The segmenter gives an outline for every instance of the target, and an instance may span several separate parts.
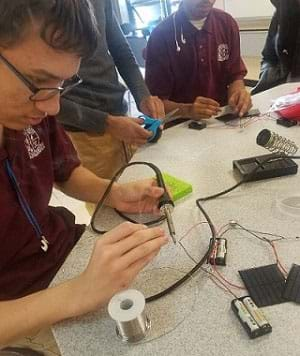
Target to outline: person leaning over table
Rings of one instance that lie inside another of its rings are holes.
[[[152,95],[156,95],[164,101],[165,112],[169,112],[178,107],[180,111],[177,115],[183,118],[190,118],[196,120],[207,119],[214,115],[218,114],[220,107],[228,104],[241,116],[249,110],[252,105],[250,96],[245,87],[243,79],[247,71],[240,54],[240,40],[238,27],[234,19],[228,14],[223,11],[213,8],[216,0],[182,0],[178,10],[157,26],[152,32],[148,42],[146,53],[146,74],[145,79]]]
[[[84,231],[84,226],[74,224],[74,215],[64,208],[55,208],[48,205],[54,184],[67,194],[76,198],[96,203],[110,182],[100,178],[82,167],[70,140],[54,117],[59,111],[59,95],[81,82],[77,74],[82,56],[91,56],[97,44],[98,36],[91,5],[88,0],[57,0],[53,1],[33,0],[0,0],[0,154],[0,199],[1,205],[0,230],[0,345],[4,346],[14,339],[66,318],[83,314],[104,306],[115,293],[129,285],[138,273],[159,251],[168,240],[161,228],[147,228],[143,225],[124,223],[111,230],[95,243],[95,247],[87,267],[79,276],[52,288],[46,289],[54,276]],[[158,198],[164,191],[155,185],[151,179],[125,184],[114,184],[106,205],[128,212],[157,212]]]

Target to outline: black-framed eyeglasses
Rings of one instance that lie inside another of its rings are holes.
[[[78,85],[82,83],[82,79],[77,74],[68,80],[65,81],[62,87],[50,88],[41,88],[37,87],[23,75],[4,57],[0,53],[0,58],[5,64],[29,89],[33,94],[29,98],[32,102],[44,101],[48,100],[57,95],[62,95],[69,91]]]

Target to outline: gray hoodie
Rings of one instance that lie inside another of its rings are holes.
[[[138,107],[143,98],[150,95],[140,72],[133,54],[121,30],[115,15],[113,12],[110,0],[91,0],[94,5],[100,35],[100,39],[97,50],[92,58],[88,60],[83,60],[80,69],[79,74],[84,82],[61,98],[61,110],[57,117],[60,122],[64,125],[66,129],[73,131],[84,131],[102,133],[105,131],[106,121],[108,114],[117,115],[125,115],[127,111],[127,104],[124,98],[124,93],[126,89],[119,81],[117,71],[118,70],[127,86],[133,95]]]

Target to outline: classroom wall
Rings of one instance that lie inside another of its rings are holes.
[[[241,42],[241,52],[244,57],[260,57],[262,49],[264,45],[267,34],[267,28],[274,11],[274,7],[269,0],[216,0],[215,7],[223,10],[229,13],[238,20],[239,26],[242,31],[240,32]],[[250,27],[253,29],[261,29],[258,31],[250,31],[244,30]],[[264,30],[261,30],[263,26]]]
[[[225,10],[230,13],[233,17],[238,18],[264,17],[271,17],[274,11],[274,7],[269,0],[224,0]]]
[[[274,11],[274,8],[270,1],[271,0],[216,0],[215,7],[222,9],[229,13],[236,18],[252,18],[271,17]]]

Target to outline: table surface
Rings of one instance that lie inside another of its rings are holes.
[[[200,271],[188,282],[166,297],[147,305],[146,312],[152,323],[152,328],[144,342],[133,345],[124,344],[116,337],[115,322],[108,317],[107,311],[103,310],[57,324],[52,328],[62,355],[144,355],[181,355],[196,356],[208,354],[215,355],[299,355],[300,339],[298,335],[300,324],[300,308],[297,304],[290,302],[262,308],[273,328],[272,333],[251,341],[229,306],[233,296],[215,285],[204,271]],[[233,175],[232,160],[269,153],[256,144],[256,136],[261,129],[268,128],[300,144],[299,127],[286,128],[278,125],[271,118],[260,118],[245,122],[243,129],[239,125],[227,126],[212,119],[206,129],[199,131],[188,129],[187,123],[165,130],[159,142],[140,149],[133,160],[152,162],[168,173],[193,184],[193,193],[176,204],[173,216],[178,239],[183,237],[188,230],[194,227],[183,239],[182,243],[195,260],[199,260],[207,250],[210,236],[210,231],[195,203],[197,198],[221,191],[233,185],[237,178]],[[276,243],[277,251],[284,266],[288,271],[293,263],[300,264],[300,240],[295,238],[300,234],[300,218],[286,213],[279,206],[283,198],[299,195],[299,175],[295,175],[245,184],[227,195],[204,203],[204,207],[218,230],[232,219],[249,229],[283,235],[288,239]],[[228,253],[227,266],[218,268],[219,272],[232,283],[242,286],[238,270],[275,263],[274,255],[269,245],[238,229],[232,229],[225,236],[228,240]],[[139,276],[133,287],[139,289],[147,296],[163,289],[179,278],[194,265],[181,248],[170,243],[151,264]],[[68,258],[54,280],[54,285],[79,274],[86,266],[96,237],[88,228],[83,237]],[[268,110],[271,100],[294,90],[299,83],[283,85],[253,97],[254,106],[264,113]],[[96,223],[108,229],[121,220],[113,212],[106,209]],[[153,175],[149,168],[133,167],[122,177],[123,181]],[[231,288],[237,296],[247,295],[247,291]]]

